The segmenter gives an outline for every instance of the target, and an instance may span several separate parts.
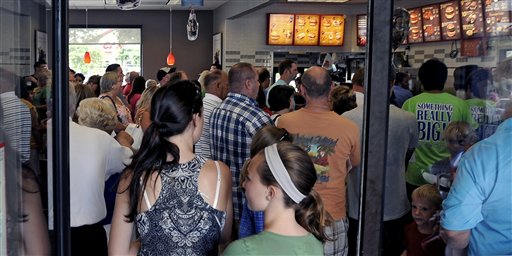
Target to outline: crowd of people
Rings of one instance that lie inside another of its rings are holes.
[[[309,67],[297,80],[298,66],[292,59],[279,64],[280,79],[272,84],[270,72],[247,63],[234,64],[227,73],[216,63],[196,80],[184,71],[168,68],[158,70],[155,80],[146,78],[132,70],[125,75],[120,64],[107,65],[104,74],[88,77],[69,69],[70,234],[72,255],[356,255],[361,177],[361,145],[364,120],[364,70],[357,70],[351,86],[337,85],[326,68],[318,66]],[[478,67],[465,76],[464,99],[445,91],[449,68],[437,58],[425,61],[417,72],[424,91],[416,95],[410,91],[409,74],[391,71],[385,84],[389,85],[389,118],[383,201],[382,255],[512,255],[512,198],[510,194],[512,154],[508,146],[512,141],[512,105],[510,99],[512,88],[512,58],[507,58],[493,71]],[[25,207],[25,225],[36,223],[39,231],[33,234],[51,234],[54,227],[51,88],[51,71],[43,60],[34,65],[35,73],[16,82],[15,75],[0,69],[2,83],[17,84],[1,91],[3,131],[12,143],[12,150],[24,165],[25,179],[46,175],[47,184],[38,184],[47,190],[48,227],[41,215],[41,202],[32,198],[40,193],[36,182],[28,182],[31,192],[27,196],[30,206]],[[37,240],[25,231],[24,251],[44,255],[52,253],[48,238]],[[40,171],[39,156],[48,158],[47,174]]]

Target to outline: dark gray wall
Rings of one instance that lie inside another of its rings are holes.
[[[142,26],[142,74],[147,78],[156,79],[156,72],[162,67],[166,66],[166,57],[169,51],[169,11],[139,11],[135,10],[131,11],[109,10],[88,10],[88,26],[98,25],[113,26]],[[188,41],[186,33],[186,24],[188,19],[189,11],[172,11],[173,30],[172,43],[174,53],[176,60],[176,66],[178,70],[184,70],[189,75],[190,79],[196,79],[201,71],[210,67],[212,58],[213,15],[212,11],[196,11],[196,15],[199,23],[199,37],[194,41]],[[69,22],[70,26],[85,26],[85,10],[70,10],[69,15]]]

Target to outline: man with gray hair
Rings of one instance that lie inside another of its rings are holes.
[[[314,162],[317,173],[317,182],[314,187],[321,197],[326,209],[335,221],[326,230],[327,234],[336,240],[324,243],[324,255],[347,255],[347,237],[348,221],[346,216],[345,195],[345,179],[351,167],[359,165],[360,159],[359,129],[356,124],[348,119],[330,110],[329,94],[333,85],[332,80],[327,70],[321,67],[312,67],[303,74],[301,92],[306,100],[305,108],[282,115],[279,121],[278,127],[287,129],[293,137],[293,142],[306,150]]]
[[[240,184],[240,171],[244,163],[250,156],[250,145],[252,141],[252,137],[259,129],[268,124],[272,123],[269,116],[259,108],[256,100],[259,88],[258,74],[255,68],[249,63],[239,63],[231,67],[228,74],[228,82],[229,92],[226,99],[216,108],[214,109],[210,118],[210,136],[211,155],[213,159],[222,161],[229,166],[232,174],[233,206],[235,223],[236,227],[240,218],[245,200]]]
[[[203,156],[208,159],[212,158],[211,157],[210,150],[210,135],[209,131],[210,123],[210,119],[213,109],[222,103],[222,101],[226,98],[228,91],[228,78],[227,74],[223,71],[219,70],[215,70],[207,74],[204,79],[204,86],[206,91],[205,95],[203,99],[203,112],[202,114],[204,122],[201,136],[199,140],[195,145],[195,153]]]

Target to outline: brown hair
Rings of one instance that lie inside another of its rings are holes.
[[[285,207],[286,206],[294,209],[296,221],[304,228],[314,235],[317,239],[323,242],[331,239],[325,232],[325,224],[329,222],[329,216],[325,210],[321,197],[313,188],[317,180],[317,176],[313,162],[307,153],[297,145],[285,141],[277,143],[278,154],[290,177],[294,185],[299,191],[299,192],[307,196],[299,203],[295,203],[286,193],[283,193]],[[257,169],[261,179],[262,184],[267,185],[272,185],[280,187],[272,173],[265,159]],[[264,156],[264,151],[263,150],[256,154]]]
[[[352,89],[351,89],[347,86],[346,86],[341,85],[336,87],[331,91],[330,98],[332,105],[332,110],[338,114],[340,115],[345,112],[353,109],[357,107],[356,98],[355,94]]]

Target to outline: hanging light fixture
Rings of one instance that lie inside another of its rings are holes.
[[[91,57],[89,51],[86,51],[83,58],[85,64],[90,64],[91,62]],[[88,9],[86,9],[86,15],[85,13],[86,23],[86,31],[88,27]]]
[[[170,30],[169,28],[170,46],[170,51],[168,55],[167,56],[167,60],[166,58],[167,65],[174,65],[175,63],[175,57],[173,53],[172,52],[172,8],[170,8],[170,13],[169,15],[170,19],[169,24]]]

